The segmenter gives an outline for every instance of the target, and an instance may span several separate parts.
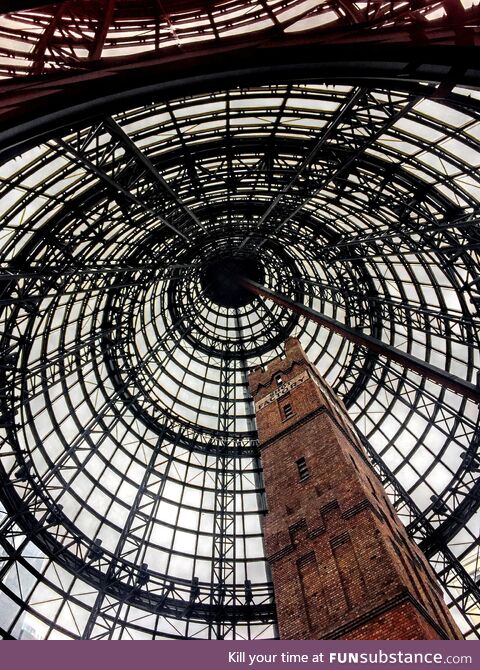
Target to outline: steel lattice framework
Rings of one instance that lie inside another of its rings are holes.
[[[5,76],[29,75],[3,85],[4,101],[0,106],[0,353],[0,630],[4,637],[70,638],[252,638],[276,636],[274,597],[262,545],[261,519],[266,509],[253,412],[246,385],[247,370],[280,354],[287,335],[299,337],[308,355],[346,404],[372,463],[408,529],[432,562],[457,621],[469,638],[480,638],[479,537],[480,473],[478,403],[329,330],[263,295],[228,299],[221,290],[218,260],[245,268],[267,289],[385,343],[478,387],[480,311],[480,77],[468,47],[427,52],[417,45],[424,41],[474,45],[477,7],[457,2],[203,2],[71,2],[30,9],[36,3],[16,2],[19,11],[3,16]],[[318,43],[368,38],[372,30],[391,40],[416,42],[407,53],[365,49],[361,65],[346,47],[325,60]],[[244,32],[259,33],[255,49],[245,45]]]
[[[248,34],[265,43],[314,32],[326,43],[337,44],[366,41],[407,43],[416,42],[439,44],[478,44],[478,25],[480,9],[473,0],[367,0],[356,2],[349,0],[84,0],[45,1],[40,8],[38,0],[4,0],[0,5],[0,10],[7,12],[0,24],[1,47],[0,74],[5,77],[40,74],[54,70],[90,70],[92,66],[109,67],[115,62],[124,59],[134,60],[157,54],[167,57],[210,44],[231,46]]]

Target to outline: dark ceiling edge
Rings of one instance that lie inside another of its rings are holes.
[[[360,61],[358,46],[339,47],[310,44],[293,46],[241,49],[209,50],[171,59],[157,58],[141,63],[123,65],[110,69],[64,75],[31,81],[10,80],[0,84],[0,159],[12,157],[49,133],[93,118],[139,105],[173,97],[189,96],[229,87],[307,81],[385,86],[413,90],[428,95],[440,96],[443,90],[447,95],[454,85],[480,88],[480,67],[471,65],[477,61],[478,51],[476,47],[438,47],[362,46]]]
[[[4,1],[0,1],[0,13],[11,13],[24,10],[38,9],[49,6],[60,4],[65,0],[6,0]]]

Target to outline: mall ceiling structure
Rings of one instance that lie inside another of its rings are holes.
[[[143,0],[70,0],[44,3],[0,1],[0,470],[0,630],[2,637],[68,639],[271,638],[276,636],[274,595],[263,552],[261,522],[266,509],[253,407],[245,384],[248,370],[280,354],[286,336],[297,335],[311,360],[345,403],[374,466],[408,530],[431,561],[456,620],[467,638],[480,638],[479,531],[480,481],[478,387],[480,324],[480,112],[479,3],[473,0]],[[322,325],[284,302],[296,303],[436,368],[459,385],[446,384]],[[229,278],[238,275],[266,289],[259,295]]]

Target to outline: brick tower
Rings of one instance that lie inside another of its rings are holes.
[[[298,341],[290,337],[285,343],[285,356],[274,359],[267,367],[254,370],[249,377],[250,390],[254,398],[264,473],[268,510],[264,524],[266,554],[272,570],[281,639],[463,639],[444,602],[432,569],[415,543],[411,541],[384,492],[382,485],[369,465],[344,407],[307,359]]]

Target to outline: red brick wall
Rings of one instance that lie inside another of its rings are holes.
[[[281,639],[456,639],[462,637],[444,603],[433,572],[419,549],[410,539],[386,497],[381,484],[366,460],[345,409],[308,361],[297,340],[290,338],[286,343],[286,355],[271,362],[265,370],[257,369],[249,376],[250,389],[255,401],[268,508],[264,524],[266,553],[272,569]],[[302,482],[297,461],[304,458],[309,474]],[[291,418],[283,412],[287,403],[291,408]],[[281,384],[275,379],[281,373]]]

